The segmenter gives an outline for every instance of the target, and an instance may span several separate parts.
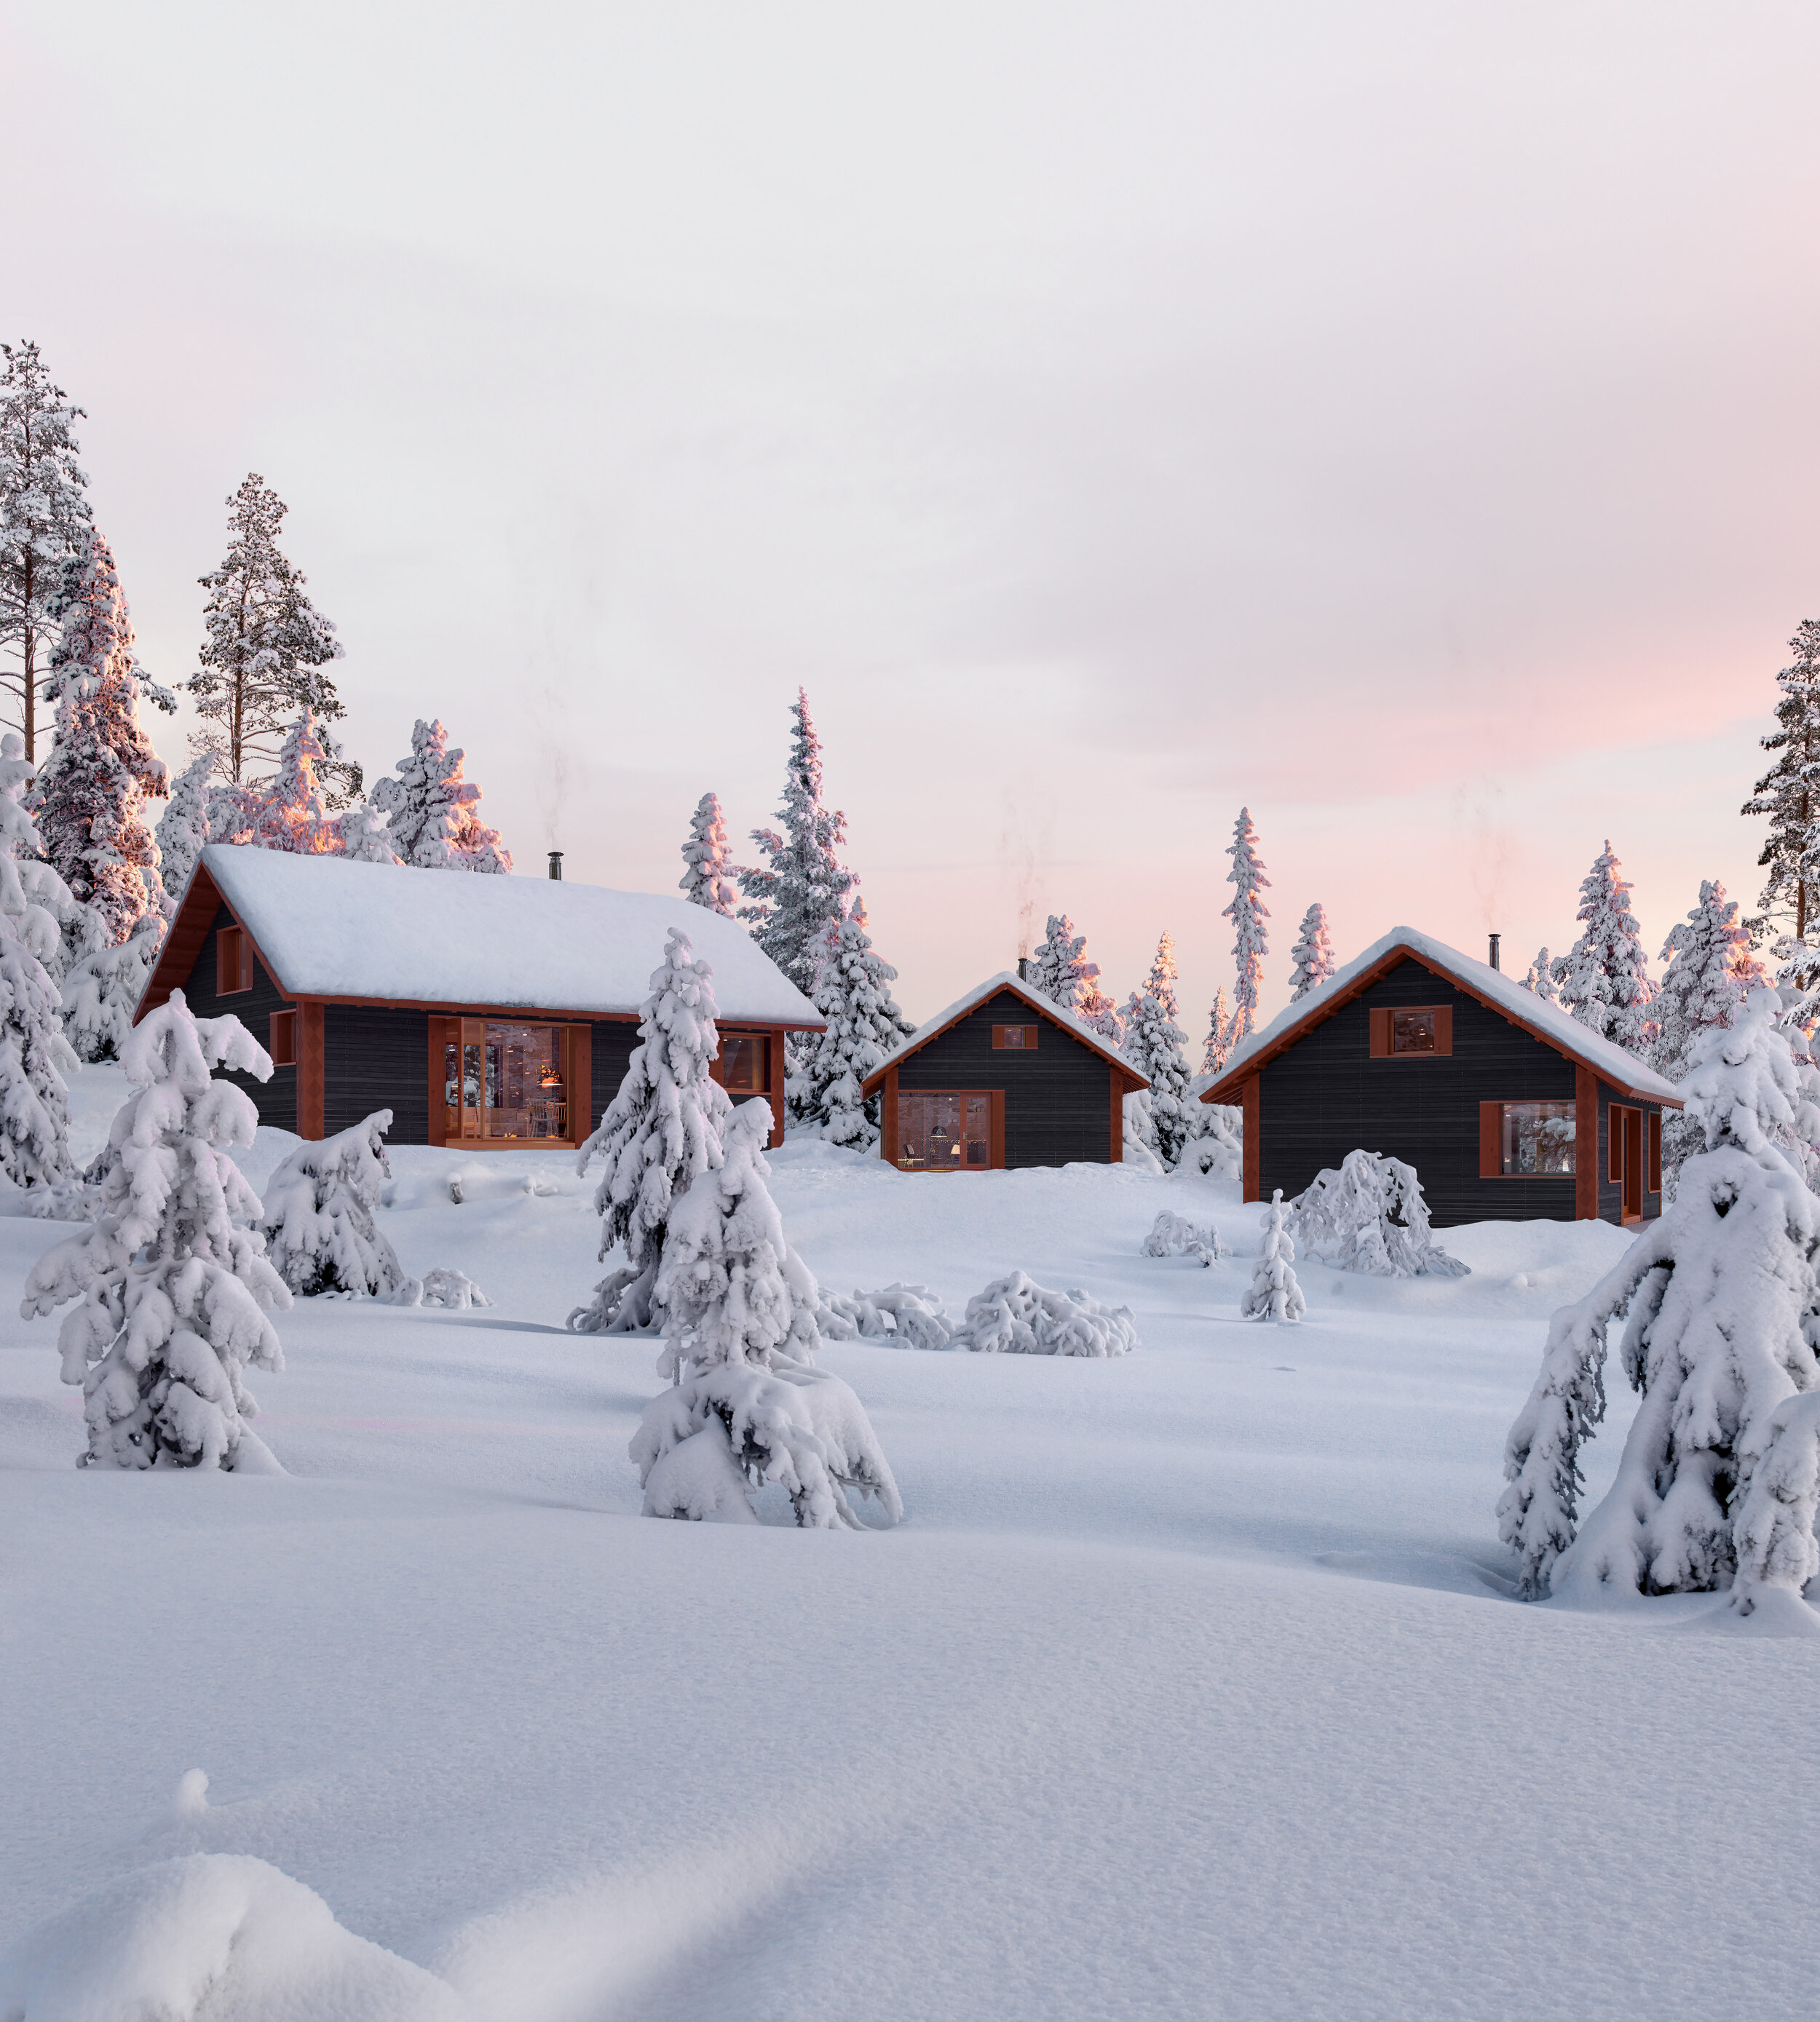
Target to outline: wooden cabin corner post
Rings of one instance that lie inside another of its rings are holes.
[[[1242,1116],[1242,1199],[1248,1203],[1261,1199],[1261,1155],[1259,1079],[1255,1073],[1242,1084],[1241,1107]]]
[[[883,1154],[886,1162],[894,1167],[897,1165],[900,1151],[898,1115],[898,1073],[894,1065],[886,1071],[883,1091],[882,1139]]]
[[[1124,1136],[1123,1124],[1124,1077],[1120,1069],[1114,1065],[1109,1068],[1111,1104],[1110,1108],[1110,1163],[1121,1163]]]
[[[1599,1219],[1599,1110],[1597,1078],[1591,1068],[1577,1064],[1575,1084],[1575,1216],[1577,1219]]]
[[[326,1071],[323,1005],[319,1001],[304,1000],[298,1005],[297,1061],[297,1129],[300,1137],[320,1141],[324,1136]]]

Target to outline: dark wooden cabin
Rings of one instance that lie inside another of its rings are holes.
[[[1632,1223],[1660,1213],[1661,1113],[1680,1106],[1671,1086],[1635,1057],[1503,973],[1407,929],[1397,929],[1251,1039],[1201,1099],[1242,1110],[1244,1199],[1291,1198],[1356,1148],[1394,1156],[1415,1167],[1437,1226],[1482,1220],[1594,1219]]]
[[[1148,1088],[1149,1082],[1093,1030],[1006,971],[992,977],[905,1041],[864,1081],[864,1093],[883,1096],[883,1157],[905,1172],[954,1172],[1122,1161],[1124,1096]]]
[[[215,845],[203,852],[134,1020],[181,989],[197,1016],[236,1015],[271,1054],[276,1071],[267,1083],[230,1075],[257,1104],[262,1122],[316,1140],[339,1132],[379,1108],[393,1111],[391,1142],[484,1151],[574,1147],[591,1132],[623,1081],[637,1037],[639,1009],[674,926],[712,969],[722,1050],[714,1072],[736,1099],[766,1096],[774,1111],[773,1144],[782,1142],[784,1033],[824,1029],[824,1021],[736,922],[681,899],[612,892],[577,883],[393,866]]]

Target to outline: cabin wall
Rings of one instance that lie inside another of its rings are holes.
[[[591,1109],[589,1133],[597,1128],[606,1109],[617,1094],[629,1068],[631,1054],[640,1043],[638,1024],[623,1020],[594,1022],[590,1049]]]
[[[389,1109],[393,1115],[387,1140],[394,1144],[424,1145],[429,1142],[430,1085],[428,1068],[429,1013],[425,1011],[331,1003],[324,1006],[324,1135],[332,1136],[355,1125],[376,1110]]]
[[[1484,1219],[1574,1218],[1573,1177],[1481,1178],[1478,1170],[1479,1103],[1488,1100],[1574,1100],[1576,1064],[1417,963],[1407,960],[1263,1068],[1259,1073],[1259,1185],[1263,1199],[1280,1187],[1287,1198],[1303,1192],[1322,1168],[1338,1166],[1349,1151],[1360,1148],[1398,1158],[1416,1169],[1433,1221],[1438,1226]],[[1451,1056],[1372,1059],[1369,1015],[1372,1007],[1451,1006],[1453,1050]],[[1601,1214],[1618,1220],[1617,1187],[1604,1185],[1604,1110],[1610,1090],[1601,1088],[1599,1162]]]
[[[1661,1114],[1661,1105],[1636,1102],[1602,1082],[1598,1086],[1599,1110],[1598,1164],[1599,1219],[1621,1224],[1623,1182],[1610,1179],[1610,1110],[1614,1101],[1621,1107],[1641,1109],[1644,1115],[1644,1168],[1642,1218],[1650,1220],[1661,1213],[1661,1195],[1647,1190],[1647,1119],[1651,1113]]]
[[[1007,1168],[1060,1165],[1076,1161],[1111,1162],[1109,1068],[1105,1059],[1035,1013],[1022,999],[1003,991],[905,1060],[897,1070],[900,1091],[1003,1090],[1004,1165]],[[993,1024],[1033,1023],[1040,1024],[1039,1045],[1032,1052],[992,1048]]]
[[[271,1013],[293,1008],[292,1001],[281,995],[262,963],[255,958],[252,989],[220,997],[216,995],[216,930],[236,925],[231,910],[221,904],[189,976],[179,984],[190,1011],[200,1019],[232,1015],[239,1018],[261,1046],[269,1048]],[[221,1072],[218,1077],[243,1089],[255,1103],[261,1124],[294,1131],[297,1113],[297,1071],[294,1066],[276,1067],[269,1081],[264,1082],[239,1071]]]

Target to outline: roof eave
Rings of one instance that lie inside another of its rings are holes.
[[[1056,1007],[1023,982],[1007,973],[999,981],[997,987],[968,1002],[939,1023],[917,1033],[912,1042],[869,1075],[861,1084],[861,1094],[868,1097],[880,1091],[889,1073],[989,1002],[1002,990],[1009,991],[1051,1025],[1122,1073],[1128,1082],[1124,1093],[1138,1093],[1150,1086],[1150,1082],[1120,1055],[1058,1016]]]

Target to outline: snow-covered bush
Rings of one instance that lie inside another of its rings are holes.
[[[473,1307],[487,1308],[493,1303],[474,1282],[458,1269],[438,1267],[429,1271],[422,1280],[413,1276],[404,1278],[386,1302],[400,1307],[424,1307],[463,1310]]]
[[[1124,1164],[1161,1177],[1166,1170],[1155,1149],[1156,1133],[1151,1113],[1149,1090],[1136,1090],[1123,1097],[1121,1159]]]
[[[369,797],[374,808],[389,818],[389,845],[401,863],[417,867],[498,874],[510,874],[513,860],[498,831],[484,823],[477,812],[482,790],[463,776],[464,750],[448,747],[447,732],[440,720],[417,720],[413,728],[411,754],[398,761],[397,774],[377,781]]]
[[[952,1333],[952,1348],[974,1351],[1108,1358],[1131,1352],[1139,1346],[1133,1316],[1127,1307],[1111,1308],[1079,1288],[1065,1292],[1045,1290],[1019,1270],[992,1283],[968,1301],[964,1319]]]
[[[252,1145],[258,1116],[250,1097],[210,1072],[217,1065],[268,1079],[272,1063],[235,1016],[196,1020],[180,991],[140,1022],[122,1049],[122,1064],[132,1093],[110,1126],[101,1219],[93,1230],[52,1247],[27,1273],[21,1316],[41,1317],[75,1300],[59,1333],[64,1381],[83,1385],[90,1444],[80,1465],[126,1469],[197,1465],[275,1472],[277,1464],[247,1423],[256,1409],[241,1380],[247,1367],[281,1370],[282,1349],[265,1309],[288,1308],[291,1298],[250,1224],[260,1202],[232,1159],[231,1148]]]
[[[878,1499],[890,1522],[902,1514],[897,1487],[862,1407],[847,1385],[812,1366],[820,1294],[815,1279],[786,1240],[780,1215],[765,1184],[769,1170],[761,1150],[772,1128],[769,1106],[760,1098],[741,1105],[725,1124],[722,1161],[699,1173],[671,1208],[652,1301],[666,1339],[658,1370],[675,1385],[648,1405],[628,1451],[639,1469],[647,1515],[742,1521],[754,1515],[748,1493],[769,1482],[781,1485],[803,1527],[861,1527],[846,1497],[849,1487]]]
[[[1141,1249],[1142,1255],[1157,1259],[1179,1254],[1195,1255],[1206,1266],[1228,1254],[1213,1226],[1196,1225],[1170,1210],[1160,1212]]]
[[[63,1034],[59,991],[45,965],[60,959],[62,922],[73,914],[74,903],[55,869],[39,860],[40,838],[21,801],[33,772],[16,732],[0,738],[0,1170],[21,1188],[54,1182],[69,1175],[68,1089],[63,1076],[79,1064]]]
[[[708,965],[694,960],[688,936],[674,928],[641,1010],[640,1037],[619,1090],[598,1128],[579,1149],[576,1170],[583,1174],[597,1155],[605,1162],[594,1203],[602,1220],[598,1256],[603,1261],[616,1245],[623,1244],[628,1263],[599,1282],[592,1302],[569,1313],[566,1325],[582,1333],[643,1330],[652,1323],[652,1298],[671,1205],[693,1180],[722,1162],[722,1131],[733,1106],[724,1089],[711,1078],[710,1064],[718,1053],[717,1011]]]
[[[872,1340],[920,1349],[945,1349],[950,1344],[953,1329],[937,1297],[925,1287],[896,1283],[874,1292],[856,1290],[850,1298],[823,1290],[817,1317],[819,1331],[825,1340]]]
[[[1186,1107],[1191,1129],[1178,1169],[1217,1179],[1238,1180],[1243,1176],[1243,1112],[1235,1106],[1204,1103],[1200,1097],[1216,1077],[1204,1072],[1190,1083]]]
[[[382,1110],[331,1138],[302,1144],[281,1162],[268,1182],[259,1225],[266,1235],[271,1261],[293,1294],[312,1296],[338,1292],[382,1298],[397,1290],[404,1277],[395,1253],[374,1218],[390,1172],[384,1139],[393,1120],[390,1110]]]
[[[1468,1267],[1434,1243],[1421,1185],[1415,1169],[1393,1158],[1355,1148],[1337,1169],[1325,1169],[1292,1204],[1291,1233],[1304,1250],[1343,1269],[1375,1276],[1404,1278],[1423,1276],[1456,1277],[1468,1275]]]
[[[824,935],[813,1000],[828,1024],[824,1032],[799,1035],[799,1067],[788,1080],[790,1111],[797,1119],[818,1125],[823,1139],[864,1154],[875,1151],[879,1142],[881,1097],[864,1098],[861,1085],[894,1049],[916,1029],[896,1003],[890,987],[898,972],[876,954],[868,933],[864,903],[856,895],[850,916],[830,924]]]
[[[389,819],[370,801],[364,800],[356,802],[337,818],[334,824],[335,841],[342,853],[351,860],[395,866],[400,861],[393,845]]]
[[[1785,1400],[1820,1389],[1814,1339],[1820,1332],[1820,1203],[1773,1133],[1820,1133],[1771,989],[1754,991],[1730,1027],[1712,1027],[1698,1041],[1683,1093],[1704,1144],[1685,1162],[1675,1201],[1587,1295],[1553,1315],[1540,1374],[1508,1439],[1500,1533],[1517,1551],[1524,1594],[1708,1591],[1729,1585],[1745,1549],[1752,1582],[1796,1586],[1808,1549],[1790,1542],[1808,1464],[1800,1450],[1813,1422],[1804,1413],[1776,1420]],[[1607,1328],[1628,1308],[1621,1361],[1641,1398],[1612,1489],[1580,1529],[1581,1448],[1603,1417]],[[1773,1444],[1778,1458],[1759,1483]]]
[[[1252,1282],[1241,1302],[1242,1318],[1289,1322],[1298,1320],[1306,1314],[1306,1301],[1293,1270],[1295,1248],[1280,1188],[1274,1190],[1272,1202],[1262,1218],[1263,1237]]]

